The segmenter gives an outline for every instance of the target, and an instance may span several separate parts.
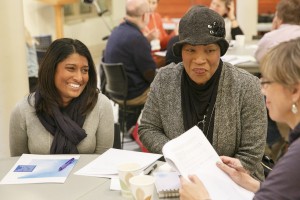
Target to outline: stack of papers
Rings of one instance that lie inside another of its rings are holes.
[[[223,62],[227,62],[232,64],[233,65],[234,65],[247,62],[256,62],[256,59],[252,56],[246,56],[230,55],[225,55],[221,57]]]
[[[43,155],[27,154],[23,154],[16,163],[1,181],[0,184],[15,184],[38,183],[48,183],[52,182],[59,183],[64,183],[67,177],[75,165],[79,158],[79,155]]]
[[[117,166],[122,163],[137,163],[141,166],[141,170],[146,168],[160,158],[163,155],[159,154],[147,153],[132,151],[123,150],[111,148],[97,158],[75,173],[77,175],[93,176],[100,177],[113,178],[117,178],[118,176]]]

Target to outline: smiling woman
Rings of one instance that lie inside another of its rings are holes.
[[[102,153],[112,146],[113,142],[113,116],[111,104],[107,97],[100,93],[97,87],[97,76],[94,64],[90,53],[86,46],[80,41],[67,38],[63,38],[54,41],[49,47],[41,64],[39,71],[39,76],[38,85],[36,91],[32,93],[17,104],[11,115],[10,124],[10,148],[12,156],[19,156],[23,153],[46,154]]]

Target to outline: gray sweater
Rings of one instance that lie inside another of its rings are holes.
[[[48,132],[40,122],[35,112],[35,108],[28,104],[27,97],[26,97],[18,103],[12,112],[10,120],[10,124],[9,135],[11,156],[19,156],[23,153],[40,154],[49,154],[51,145],[54,137]],[[106,96],[100,93],[98,99],[97,103],[92,111],[87,116],[83,125],[83,129],[86,131],[87,137],[82,140],[77,146],[79,153],[84,154],[101,154],[112,147],[114,138],[114,122],[112,109],[112,105]],[[30,100],[34,103],[34,95]]]
[[[261,93],[258,78],[245,71],[225,62],[223,66],[219,83],[215,106],[215,113],[213,137],[213,146],[219,155],[224,155],[234,157],[240,159],[244,167],[261,180],[263,179],[263,170],[260,164],[264,151],[266,139],[267,125],[267,120],[266,109],[263,97]],[[138,133],[141,141],[146,148],[151,152],[158,153],[162,153],[162,148],[165,143],[185,132],[183,122],[183,116],[181,104],[181,75],[183,71],[183,67],[182,62],[176,65],[173,63],[160,70],[153,81],[147,101],[145,105]]]

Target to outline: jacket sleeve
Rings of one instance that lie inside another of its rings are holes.
[[[241,29],[239,25],[238,27],[232,28],[231,29],[231,33],[232,39],[236,40],[235,39],[236,35],[244,35],[243,31]]]
[[[25,118],[22,114],[22,109],[19,103],[13,110],[11,114],[10,120],[9,131],[9,140],[10,152],[11,156],[20,156],[24,153],[29,153],[27,132],[26,129],[26,122]]]
[[[160,90],[161,78],[159,73],[155,78],[151,86],[145,106],[142,114],[141,123],[139,127],[138,133],[141,141],[148,151],[155,153],[162,153],[162,149],[163,145],[169,141],[169,138],[165,135],[162,120],[161,121],[162,110],[160,107],[160,100],[159,96],[160,94]]]
[[[288,150],[282,158],[276,164],[271,173],[269,174],[267,179],[261,184],[261,188],[255,195],[254,200],[272,200],[276,195],[276,199],[300,199],[300,191],[298,185],[299,185],[300,175],[299,171],[300,159],[299,153],[300,151],[300,139],[298,139],[292,143]]]
[[[260,87],[259,82],[257,77],[253,77],[253,79],[249,81],[245,85],[246,90],[241,98],[241,109],[240,113],[241,127],[240,144],[237,151],[235,155],[236,158],[240,159],[244,167],[250,171],[254,176],[260,180],[264,179],[263,173],[263,169],[260,163],[262,159],[264,152],[266,142],[267,124],[267,119],[266,108],[263,96],[260,91]]]
[[[114,140],[114,122],[112,106],[110,102],[106,96],[102,94],[99,94],[100,98],[100,109],[99,124],[96,135],[96,146],[95,153],[97,154],[101,154],[103,153],[110,148],[112,148]]]

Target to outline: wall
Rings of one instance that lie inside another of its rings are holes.
[[[125,15],[125,0],[112,0],[112,8],[111,15],[107,16],[92,18],[68,24],[64,24],[64,37],[69,37],[78,39],[88,46],[93,56],[95,63],[99,63],[101,53],[105,46],[106,42],[101,40],[103,37],[109,35],[110,31],[106,27],[103,20],[112,28],[120,23],[122,19]],[[51,34],[53,39],[55,39],[55,23],[54,10],[52,6],[40,2],[36,0],[25,0],[24,3],[24,16],[25,24],[33,35]]]
[[[164,17],[175,18],[180,18],[188,9],[190,7],[193,5],[199,4],[207,6],[211,5],[210,4],[211,0],[161,0],[159,2],[158,8],[158,12]],[[255,2],[257,6],[257,10],[258,14],[266,14],[275,13],[277,2],[278,4],[279,0],[257,0]],[[245,7],[241,10],[247,13],[249,12],[249,8]],[[251,1],[252,0],[247,0],[247,1]],[[246,4],[246,0],[244,0],[245,2]],[[250,2],[251,4],[254,2]],[[237,0],[234,1],[237,2]]]
[[[28,92],[28,77],[27,73],[25,49],[24,29],[22,0],[15,0],[13,1],[0,1],[1,12],[0,23],[1,27],[0,38],[0,42],[1,46],[0,51],[0,58],[1,62],[0,73],[0,112],[0,158],[7,157],[10,155],[9,150],[9,124],[10,114],[17,101],[23,98]]]

